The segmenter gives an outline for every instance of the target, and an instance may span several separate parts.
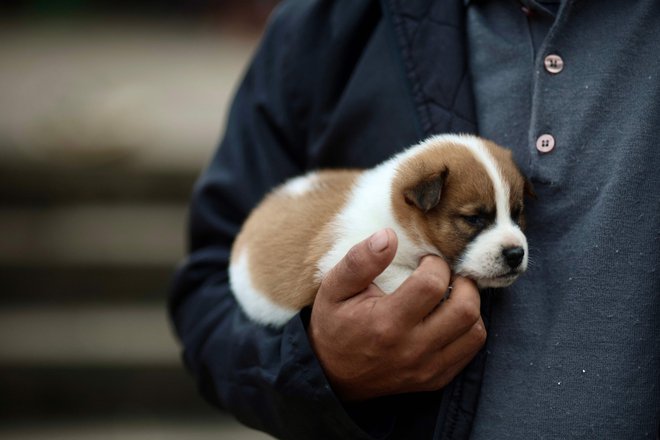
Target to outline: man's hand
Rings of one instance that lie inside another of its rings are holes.
[[[385,229],[353,247],[347,254],[324,278],[314,302],[309,329],[311,343],[335,391],[346,400],[360,400],[397,393],[437,390],[449,383],[479,351],[486,339],[486,331],[480,315],[480,298],[476,285],[468,279],[459,277],[454,280],[451,296],[440,304],[450,282],[450,268],[441,258],[430,256],[423,258],[417,270],[392,294],[387,295],[371,282],[393,261],[397,246],[397,239],[393,230]]]

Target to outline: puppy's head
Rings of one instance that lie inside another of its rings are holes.
[[[523,199],[526,193],[532,193],[530,185],[513,162],[511,152],[488,141],[472,136],[446,136],[434,137],[406,151],[399,157],[392,193],[393,211],[399,223],[411,233],[411,238],[423,247],[430,245],[441,253],[452,266],[455,273],[474,279],[480,287],[503,287],[511,284],[526,270],[528,261],[528,245],[523,230],[525,223]]]

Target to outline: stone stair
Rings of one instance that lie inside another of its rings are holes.
[[[0,26],[0,86],[0,439],[86,439],[199,438],[264,439],[269,437],[240,426],[232,417],[210,408],[197,393],[179,358],[179,349],[165,314],[166,293],[175,265],[183,257],[186,207],[193,182],[214,148],[224,116],[225,103],[257,40],[243,40],[207,32],[193,32],[189,27],[128,23],[101,24],[86,22],[79,26],[31,24]],[[118,64],[109,83],[84,69],[96,47],[104,47],[114,55],[95,59],[95,70]],[[159,69],[172,64],[176,74],[158,75]],[[104,108],[100,117],[82,110]],[[204,65],[187,72],[180,64]],[[83,84],[82,96],[68,85]],[[182,84],[193,84],[190,94],[180,90]],[[97,124],[110,115],[111,128]],[[74,101],[75,109],[57,107]],[[56,109],[56,113],[42,112],[44,108]],[[156,108],[149,97],[158,97]],[[54,76],[43,75],[50,69]]]

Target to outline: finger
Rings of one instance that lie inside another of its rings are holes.
[[[395,232],[388,228],[377,232],[351,248],[348,252],[328,273],[322,282],[318,295],[323,295],[328,299],[336,302],[343,301],[359,293],[368,287],[377,276],[384,271],[394,258],[397,246],[397,238]]]
[[[436,308],[443,298],[449,284],[451,273],[448,264],[438,256],[427,256],[422,259],[418,268],[404,281],[400,287],[387,298],[392,314],[399,320],[406,323],[419,323]]]
[[[471,329],[439,352],[436,362],[446,367],[435,377],[435,388],[443,387],[446,385],[469,364],[484,346],[487,338],[487,333],[483,322],[480,318]]]
[[[438,341],[439,347],[443,347],[458,339],[467,332],[481,319],[480,306],[480,298],[478,288],[474,282],[464,277],[457,277],[454,281],[451,295],[424,320],[420,328],[425,337]]]
[[[430,351],[428,353],[423,360],[418,362],[419,368],[413,376],[413,381],[416,382],[413,386],[413,391],[431,391],[441,388],[451,381],[474,357],[484,345],[486,338],[486,332],[483,323],[480,319],[470,330],[443,349]]]

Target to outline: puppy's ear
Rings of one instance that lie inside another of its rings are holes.
[[[416,206],[425,213],[437,206],[440,201],[443,185],[448,173],[448,169],[445,168],[440,172],[427,176],[421,180],[411,188],[406,189],[403,193],[407,204]]]

